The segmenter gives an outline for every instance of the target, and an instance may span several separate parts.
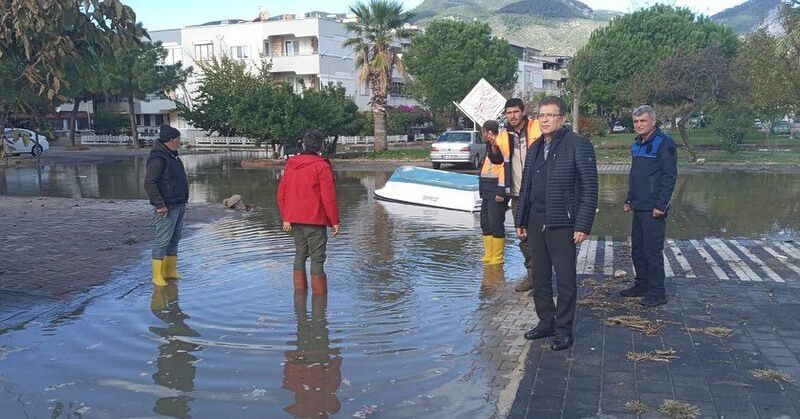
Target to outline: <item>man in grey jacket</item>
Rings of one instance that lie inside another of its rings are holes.
[[[566,120],[566,105],[562,99],[550,96],[541,102],[537,117],[542,131],[542,139],[534,144],[527,155],[520,193],[520,204],[515,222],[517,233],[520,237],[528,237],[533,265],[533,293],[536,312],[539,318],[539,324],[525,334],[525,339],[540,339],[556,335],[550,347],[553,351],[568,349],[573,343],[573,326],[577,293],[576,272],[576,247],[586,239],[591,230],[598,200],[598,178],[594,148],[590,141],[563,126]],[[552,275],[554,268],[558,290],[557,303],[553,304]]]

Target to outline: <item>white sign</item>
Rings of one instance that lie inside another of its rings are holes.
[[[486,120],[497,119],[504,109],[506,99],[488,82],[482,78],[460,103],[456,104],[459,108],[464,113],[481,127]]]

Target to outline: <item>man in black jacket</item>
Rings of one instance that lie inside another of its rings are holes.
[[[528,237],[533,264],[533,290],[535,307],[540,323],[524,335],[526,339],[539,339],[556,335],[550,347],[554,351],[568,349],[573,343],[573,325],[577,293],[576,274],[576,247],[586,239],[591,230],[598,200],[598,178],[594,148],[590,141],[564,127],[566,106],[562,99],[550,96],[540,103],[538,117],[543,139],[534,144],[527,155],[520,193],[520,204],[515,222],[517,233],[520,237]],[[553,268],[555,270],[558,294],[557,303],[553,304],[552,277]]]
[[[188,181],[183,164],[178,155],[177,149],[181,146],[180,133],[177,129],[167,125],[160,126],[159,141],[155,142],[148,157],[144,182],[144,187],[154,208],[155,232],[154,246],[152,252],[152,282],[158,286],[167,286],[166,279],[180,279],[177,270],[177,259],[178,243],[181,238],[184,216],[188,199]]]
[[[637,134],[631,149],[632,163],[629,178],[629,191],[624,206],[624,212],[633,212],[631,241],[632,247],[632,255],[636,276],[634,286],[619,293],[624,297],[644,297],[640,304],[646,307],[655,307],[666,303],[664,280],[665,279],[663,253],[666,228],[666,219],[675,185],[677,172],[677,146],[671,138],[656,127],[656,116],[653,107],[644,105],[633,111],[634,128]]]

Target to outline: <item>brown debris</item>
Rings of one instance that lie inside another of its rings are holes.
[[[661,334],[663,331],[663,326],[637,316],[627,315],[617,316],[608,318],[604,320],[604,324],[611,326],[616,325],[620,325],[625,326],[633,330],[641,332],[648,336],[655,336]]]
[[[649,352],[643,353],[631,352],[627,352],[625,356],[629,361],[636,362],[643,362],[647,361],[658,362],[670,362],[670,360],[678,358],[676,355],[677,352],[671,349],[667,350],[657,350]]]

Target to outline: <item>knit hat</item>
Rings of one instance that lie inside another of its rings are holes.
[[[180,137],[180,132],[176,129],[168,125],[163,125],[160,127],[159,140],[161,143],[165,143],[175,138]]]
[[[311,130],[304,133],[302,141],[305,151],[309,152],[318,153],[322,150],[324,140],[325,136],[320,131],[316,130]]]

